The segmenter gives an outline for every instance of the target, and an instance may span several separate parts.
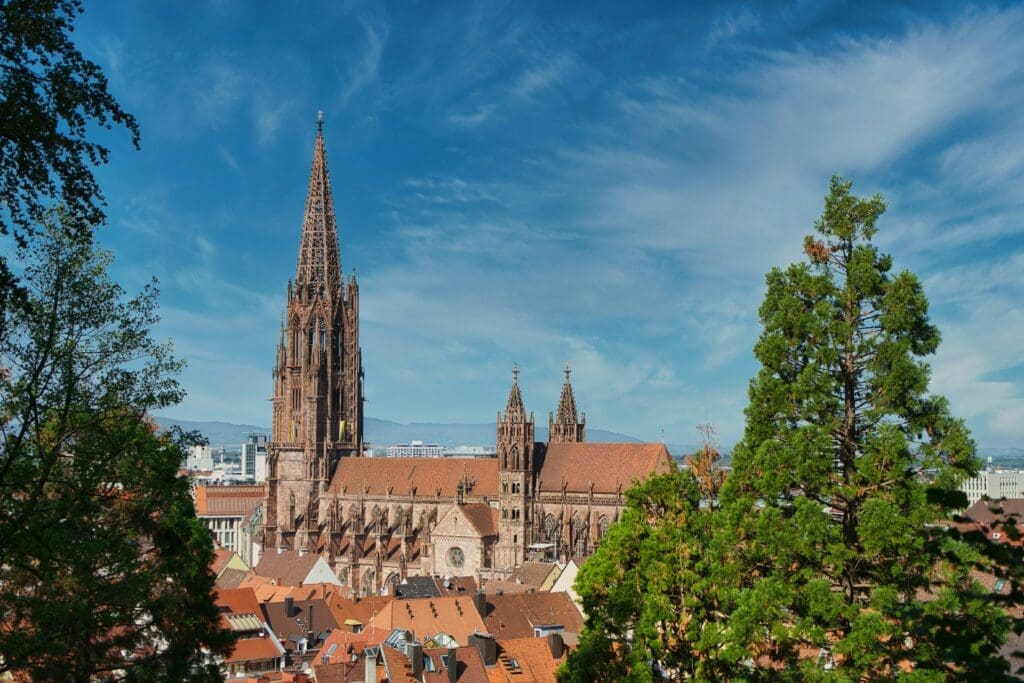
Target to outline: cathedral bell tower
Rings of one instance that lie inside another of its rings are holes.
[[[568,361],[565,366],[565,379],[558,407],[557,416],[549,412],[549,443],[577,443],[585,441],[585,413],[579,421],[577,415],[577,410],[570,378],[571,370]]]
[[[264,511],[264,548],[315,548],[320,522],[317,517],[332,474],[340,458],[363,454],[363,375],[359,342],[359,291],[354,275],[346,281],[342,276],[339,243],[322,130],[322,113],[318,120],[295,279],[287,285],[286,302],[273,374],[272,438],[268,446],[268,485]]]
[[[495,567],[500,571],[510,571],[523,563],[532,523],[530,516],[530,503],[533,499],[534,421],[532,414],[527,418],[518,382],[518,367],[513,365],[513,381],[504,415],[499,414],[497,424],[497,448],[499,463],[499,500],[498,541],[495,551]]]

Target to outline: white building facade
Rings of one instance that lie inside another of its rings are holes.
[[[967,495],[969,507],[985,496],[991,499],[1010,498],[1019,498],[1024,497],[1024,470],[987,469],[980,472],[978,476],[965,481],[960,488]]]

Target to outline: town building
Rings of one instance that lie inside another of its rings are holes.
[[[976,477],[964,481],[960,486],[960,490],[967,494],[968,506],[973,505],[984,497],[992,499],[1024,497],[1024,470],[999,469],[990,467],[980,472]]]
[[[265,495],[264,486],[209,486],[201,485],[194,488],[196,516],[203,520],[212,533],[215,542],[220,548],[237,552],[246,565],[252,566],[253,554],[251,544],[243,542],[243,523],[262,502]]]
[[[213,468],[213,463],[212,448],[207,445],[193,445],[188,447],[185,460],[183,464],[182,469],[193,471],[211,471]]]
[[[242,446],[241,455],[242,477],[255,483],[263,483],[267,477],[267,444],[269,435],[262,433],[250,433]]]
[[[447,454],[445,447],[435,444],[425,444],[419,440],[414,440],[409,444],[398,444],[387,447],[386,452],[387,457],[443,457]]]
[[[281,329],[273,375],[273,426],[268,448],[268,474],[262,533],[263,555],[291,551],[321,556],[342,583],[361,596],[390,592],[410,575],[435,574],[508,580],[527,559],[567,559],[588,557],[624,508],[624,492],[635,482],[671,468],[671,458],[663,443],[586,443],[585,416],[578,415],[568,364],[557,409],[549,414],[549,442],[536,442],[533,414],[526,411],[515,366],[505,410],[497,414],[495,458],[363,458],[363,376],[358,338],[358,289],[354,277],[343,280],[322,128],[318,125],[295,280],[287,286],[285,319]]]

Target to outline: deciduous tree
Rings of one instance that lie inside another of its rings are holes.
[[[0,591],[0,672],[26,672],[35,680],[218,680],[217,668],[207,664],[209,654],[223,653],[231,639],[221,628],[211,594],[214,579],[208,568],[213,553],[210,535],[195,515],[186,480],[177,476],[185,440],[182,434],[157,434],[146,413],[175,403],[182,395],[174,374],[180,366],[167,346],[154,342],[149,331],[157,319],[154,285],[128,301],[106,273],[110,255],[94,248],[89,234],[67,229],[66,212],[49,213],[37,238],[20,251],[26,295],[25,305],[6,309],[8,334],[0,338]]]

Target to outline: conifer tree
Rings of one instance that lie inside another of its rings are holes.
[[[759,312],[763,330],[754,352],[762,367],[750,383],[744,437],[733,453],[733,470],[723,489],[718,542],[724,553],[718,561],[736,566],[738,582],[730,600],[726,657],[750,667],[752,676],[845,680],[996,680],[1006,675],[1007,663],[997,654],[1009,627],[1008,617],[971,575],[973,568],[994,571],[983,546],[971,544],[942,523],[967,502],[956,486],[979,470],[974,444],[963,421],[951,416],[946,399],[928,393],[929,365],[922,359],[936,350],[941,336],[928,317],[928,303],[918,277],[907,271],[893,272],[893,260],[871,244],[886,205],[879,195],[866,200],[851,195],[851,183],[834,176],[815,235],[804,239],[808,260],[767,274],[767,293]]]

